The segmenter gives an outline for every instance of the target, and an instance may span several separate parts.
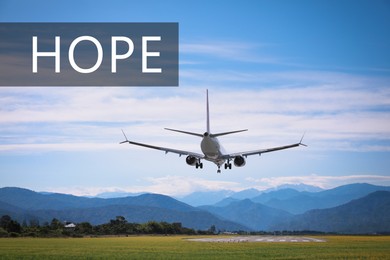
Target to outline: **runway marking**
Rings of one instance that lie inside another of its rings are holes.
[[[289,236],[232,236],[234,237],[214,238],[204,238],[186,239],[189,241],[201,242],[232,243],[255,242],[267,242],[272,243],[285,242],[289,242],[296,243],[303,242],[307,243],[312,242],[326,242],[325,240],[321,239],[313,238],[309,237]]]

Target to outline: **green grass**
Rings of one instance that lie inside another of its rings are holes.
[[[390,259],[390,236],[335,236],[317,237],[328,241],[324,243],[218,243],[193,242],[187,241],[184,236],[141,236],[137,237],[82,238],[0,238],[0,259],[88,259],[260,259],[264,258],[269,259]]]

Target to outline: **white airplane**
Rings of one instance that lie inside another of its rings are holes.
[[[186,155],[186,163],[197,168],[203,168],[202,160],[206,160],[215,163],[218,168],[217,173],[221,172],[220,168],[223,164],[225,169],[231,169],[232,167],[231,160],[237,168],[245,165],[247,156],[254,155],[259,155],[270,152],[287,149],[300,146],[307,146],[302,143],[304,135],[298,143],[265,149],[262,149],[250,151],[233,153],[226,153],[216,137],[225,135],[247,131],[248,129],[212,134],[210,130],[209,103],[208,94],[208,90],[207,89],[206,94],[207,125],[206,132],[202,134],[167,128],[163,128],[166,130],[197,136],[202,138],[200,146],[203,154],[187,151],[156,146],[137,142],[129,141],[123,130],[122,131],[125,138],[125,141],[120,142],[120,144],[127,143],[148,148],[164,151],[169,154],[169,152],[179,154],[179,156]]]

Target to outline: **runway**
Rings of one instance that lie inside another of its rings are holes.
[[[293,236],[234,236],[230,237],[226,237],[218,238],[219,237],[211,238],[204,238],[188,239],[188,241],[202,242],[231,243],[235,243],[256,242],[267,242],[269,243],[288,242],[300,243],[305,242],[327,242],[325,241],[326,240],[309,237]]]

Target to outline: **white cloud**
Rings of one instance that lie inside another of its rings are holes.
[[[175,196],[188,194],[197,191],[214,191],[218,190],[227,189],[236,190],[241,188],[239,183],[226,181],[222,181],[208,180],[204,179],[185,176],[164,176],[166,177],[154,178],[148,178],[147,180],[153,184],[148,187],[148,191],[170,195],[175,195]]]
[[[17,151],[24,154],[29,153],[35,152],[58,151],[86,151],[95,150],[93,151],[100,150],[116,150],[120,149],[117,144],[109,143],[46,143],[42,144],[10,144],[0,145],[0,152],[8,152]]]
[[[220,82],[215,86],[210,88],[210,103],[212,126],[214,132],[246,128],[251,130],[240,135],[240,144],[234,136],[224,138],[234,150],[241,149],[253,149],[261,141],[268,140],[264,145],[277,145],[297,140],[306,130],[306,142],[310,142],[311,149],[388,151],[390,138],[390,89],[385,78],[355,76],[337,73],[315,72],[244,73],[232,74],[227,71],[214,74]],[[0,88],[0,101],[2,105],[0,112],[0,150],[9,152],[27,146],[31,148],[54,150],[68,150],[70,146],[95,149],[91,143],[115,143],[122,138],[120,131],[121,127],[134,139],[145,142],[152,142],[158,145],[169,144],[171,139],[182,147],[189,147],[194,139],[162,131],[163,127],[181,128],[191,131],[203,132],[205,127],[205,89],[208,85],[201,72],[190,76],[203,79],[200,86],[185,85],[179,88],[56,88]],[[234,83],[227,83],[225,77],[234,77],[245,82],[245,87],[234,87]],[[274,87],[264,87],[274,79]]]
[[[192,59],[200,58],[198,56],[207,56],[209,61],[210,58],[220,58],[226,60],[238,61],[243,62],[259,63],[272,64],[278,64],[282,62],[278,59],[264,54],[260,55],[262,49],[269,45],[261,44],[253,44],[241,42],[223,41],[216,41],[212,42],[208,41],[209,42],[195,43],[180,43],[180,52],[182,56],[186,57],[193,54]]]
[[[90,187],[86,186],[78,187],[54,187],[45,189],[45,191],[60,192],[83,196],[94,196],[100,193],[117,191],[134,193],[143,192],[162,194],[172,196],[181,196],[189,194],[196,191],[215,191],[225,189],[240,191],[242,188],[239,183],[226,181],[216,181],[184,176],[172,176],[167,176],[155,178],[150,177],[145,179],[146,185],[115,187]]]
[[[325,189],[329,189],[353,183],[368,183],[381,186],[390,186],[390,176],[376,175],[357,175],[335,176],[328,176],[312,174],[307,176],[287,176],[260,178],[246,178],[246,184],[230,181],[226,181],[210,180],[199,178],[184,176],[176,176],[170,175],[162,177],[152,178],[145,178],[145,185],[131,186],[101,187],[76,186],[74,187],[58,187],[46,188],[45,191],[54,192],[58,192],[83,196],[93,196],[105,192],[126,192],[135,193],[144,192],[168,195],[177,197],[184,196],[197,191],[208,191],[231,190],[238,192],[245,189],[254,188],[261,190],[265,190],[286,184],[303,184],[315,186]]]

